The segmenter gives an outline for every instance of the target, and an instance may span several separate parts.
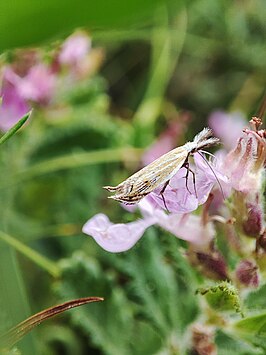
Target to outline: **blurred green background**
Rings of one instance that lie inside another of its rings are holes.
[[[264,91],[266,64],[265,60],[266,8],[263,0],[237,1],[222,0],[176,1],[71,1],[51,1],[39,2],[27,0],[2,1],[0,3],[0,63],[12,60],[15,48],[41,46],[47,54],[78,27],[88,30],[92,39],[92,47],[100,49],[99,69],[89,77],[66,87],[56,99],[55,105],[44,109],[36,107],[30,122],[23,130],[1,148],[0,199],[1,203],[0,232],[0,324],[3,331],[42,309],[69,299],[90,296],[105,296],[105,302],[81,307],[43,324],[20,342],[17,348],[24,354],[168,354],[189,353],[185,334],[189,326],[199,314],[199,301],[194,291],[202,282],[202,276],[191,267],[183,256],[184,243],[156,227],[151,227],[135,247],[126,253],[112,254],[104,251],[90,238],[81,233],[82,225],[96,213],[105,212],[114,223],[135,220],[137,216],[124,211],[117,203],[108,200],[101,186],[116,184],[140,167],[141,155],[173,121],[186,119],[182,133],[176,144],[181,145],[206,125],[209,114],[214,110],[241,111],[247,118],[256,113]],[[248,351],[240,341],[221,333],[216,336],[220,353],[257,354],[252,342]],[[25,251],[20,243],[29,247]]]

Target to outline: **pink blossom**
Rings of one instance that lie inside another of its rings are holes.
[[[102,214],[98,214],[87,221],[82,230],[86,234],[91,235],[100,246],[104,249],[111,252],[121,252],[132,248],[143,235],[146,229],[152,225],[157,224],[177,237],[192,243],[200,249],[205,248],[214,237],[214,229],[211,222],[204,224],[200,216],[175,214],[167,214],[162,210],[154,205],[149,196],[141,201],[138,205],[143,216],[143,219],[125,224],[115,224],[111,223],[106,215]]]
[[[159,216],[157,214],[157,224],[177,237],[191,243],[199,249],[205,248],[210,242],[214,238],[215,232],[213,225],[211,222],[204,224],[200,216],[189,214],[179,215],[181,214],[168,214],[164,213]]]
[[[195,175],[195,183],[194,185],[192,172],[190,171],[186,180],[187,169],[185,168],[180,169],[176,175],[171,179],[162,196],[161,192],[162,190],[162,186],[150,194],[151,196],[161,208],[167,207],[169,212],[178,213],[188,213],[197,209],[199,205],[205,203],[212,189],[217,183],[218,180],[221,185],[223,183],[224,190],[228,181],[227,177],[218,170],[215,164],[210,162],[207,164],[203,157],[197,153],[194,156],[195,166],[189,166]]]
[[[241,113],[236,112],[229,114],[222,111],[214,111],[210,116],[208,120],[209,124],[213,131],[215,136],[221,139],[226,149],[233,149],[239,137],[239,132],[241,132],[243,128],[247,125],[247,123]]]
[[[66,39],[62,46],[62,48],[58,58],[60,63],[64,65],[75,66],[77,66],[78,62],[86,57],[91,47],[91,41],[87,34],[83,33],[84,32],[80,32],[72,35]]]
[[[17,76],[15,82],[17,89],[20,94],[24,99],[33,101],[40,104],[47,104],[52,98],[55,91],[56,85],[56,78],[49,67],[44,64],[39,63],[29,69],[28,73],[22,78]]]
[[[86,234],[91,235],[100,246],[104,249],[110,252],[122,252],[127,250],[131,248],[142,236],[145,230],[154,223],[154,218],[152,217],[147,218],[125,224],[115,224],[111,223],[106,215],[102,214],[97,214],[86,223],[83,227],[82,231]]]
[[[255,193],[261,189],[264,171],[264,167],[266,158],[266,142],[264,137],[261,137],[259,133],[246,129],[243,136],[238,141],[237,145],[225,158],[223,164],[222,169],[229,179],[231,186],[236,190],[245,193]]]
[[[0,105],[0,129],[5,132],[18,122],[19,119],[29,111],[29,106],[25,100],[18,91],[16,86],[9,79],[8,72],[4,70],[1,90],[0,93],[0,97],[2,98],[2,102]]]

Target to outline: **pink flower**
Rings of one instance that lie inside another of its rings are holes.
[[[188,213],[197,209],[199,205],[205,203],[212,189],[217,183],[217,181],[225,187],[228,182],[227,177],[216,168],[217,160],[215,164],[210,162],[207,164],[203,157],[197,153],[194,156],[195,166],[190,166],[195,175],[195,185],[193,181],[193,175],[190,171],[187,179],[186,180],[187,169],[185,168],[180,169],[178,173],[171,179],[163,194],[163,198],[161,194],[162,186],[150,194],[156,203],[162,208],[166,206],[169,212],[178,213]]]
[[[51,99],[55,91],[56,79],[55,75],[52,72],[49,67],[41,63],[39,63],[30,68],[28,72],[25,76],[21,77],[15,73],[11,67],[5,67],[5,76],[10,83],[15,87],[18,94],[24,100],[29,101],[33,101],[39,104],[47,104]]]
[[[0,97],[2,98],[2,102],[0,105],[0,129],[5,132],[18,122],[19,119],[29,111],[29,106],[25,100],[18,91],[16,86],[10,80],[7,70],[4,70],[2,82],[2,86],[0,92]]]
[[[83,33],[84,32],[80,32],[74,34],[67,38],[65,42],[63,43],[61,51],[59,55],[59,63],[66,65],[73,66],[77,66],[79,61],[84,59],[87,55],[90,50],[91,46],[91,41],[87,34]]]
[[[149,196],[141,201],[138,205],[143,216],[143,219],[125,224],[114,224],[109,221],[108,217],[103,214],[98,214],[91,218],[83,227],[82,231],[86,234],[91,235],[100,246],[104,249],[111,252],[121,252],[132,248],[143,235],[146,229],[152,225],[157,224],[177,237],[189,242],[199,249],[205,248],[214,237],[214,229],[211,222],[204,224],[200,216],[188,215],[180,215],[172,214],[168,215],[153,204]]]
[[[179,215],[181,214],[170,214],[168,215],[163,212],[159,217],[157,214],[157,224],[177,237],[193,244],[198,249],[204,249],[210,242],[214,238],[215,232],[213,225],[211,222],[204,224],[200,216],[189,214]]]
[[[262,185],[266,155],[266,142],[264,137],[257,132],[246,129],[243,136],[238,141],[236,148],[234,149],[225,157],[222,169],[224,173],[228,176],[231,186],[236,190],[245,193],[255,193],[260,191]]]
[[[243,128],[247,125],[247,123],[241,114],[236,112],[230,114],[220,111],[214,111],[210,116],[208,120],[209,124],[213,131],[215,136],[221,139],[224,145],[228,150],[233,149],[239,137],[239,132],[241,132]]]
[[[39,63],[29,69],[28,73],[22,78],[17,76],[15,83],[17,87],[17,89],[20,94],[24,99],[33,101],[40,104],[46,104],[50,101],[54,94],[56,86],[56,78],[49,67],[44,64]]]
[[[110,252],[122,252],[127,250],[131,248],[142,236],[145,230],[154,223],[153,217],[148,218],[125,224],[115,224],[111,223],[106,215],[102,214],[97,214],[84,225],[82,231],[86,234],[91,235],[100,246],[104,249]]]

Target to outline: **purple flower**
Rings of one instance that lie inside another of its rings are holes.
[[[87,55],[90,50],[91,46],[91,41],[87,34],[82,32],[79,32],[72,35],[66,39],[62,46],[62,48],[58,58],[60,64],[67,65],[74,67],[78,65],[79,61],[84,59]]]
[[[236,112],[230,114],[220,111],[214,111],[210,116],[208,120],[209,124],[213,131],[215,136],[221,139],[224,145],[228,150],[233,149],[239,137],[239,132],[241,132],[243,128],[247,125],[247,123],[241,114]]]
[[[2,102],[0,105],[0,130],[5,131],[9,130],[12,126],[16,124],[19,119],[29,111],[29,106],[24,98],[20,94],[16,87],[13,83],[11,77],[13,72],[10,72],[9,68],[4,68],[2,83],[0,93],[0,97],[2,98]]]

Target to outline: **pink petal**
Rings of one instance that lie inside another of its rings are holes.
[[[107,251],[115,253],[125,251],[133,247],[142,236],[147,228],[155,223],[155,221],[153,217],[148,218],[125,224],[115,224],[111,223],[107,216],[103,214],[97,214],[86,223],[83,227],[82,232],[91,236],[95,239],[95,240],[101,247]]]
[[[2,98],[2,103],[0,106],[0,129],[5,132],[5,131],[9,130],[12,126],[16,124],[19,119],[28,112],[30,108],[24,98],[22,98],[12,80],[11,82],[9,79],[13,79],[13,73],[9,73],[11,70],[8,68],[4,71],[2,87],[0,95]]]
[[[222,142],[228,150],[232,149],[235,145],[243,129],[247,124],[242,114],[237,112],[232,113],[228,114],[222,111],[214,111],[210,116],[208,122],[214,133],[214,135],[221,139]]]
[[[73,66],[77,65],[80,60],[84,59],[84,58],[88,53],[91,47],[91,41],[89,37],[84,33],[77,33],[75,34],[74,34],[68,38],[66,40],[63,44],[61,52],[58,59],[61,64],[71,65]]]
[[[213,239],[215,235],[215,231],[212,223],[208,223],[207,225],[203,225],[202,221],[200,216],[189,214],[184,215],[170,214],[168,215],[164,213],[157,217],[157,224],[170,232],[179,238],[197,245],[204,248]]]
[[[213,187],[217,182],[218,177],[220,184],[222,181],[226,184],[228,180],[225,175],[221,174],[210,161],[209,166],[200,155],[196,154],[194,158],[195,168],[191,163],[190,168],[194,171],[195,177],[195,185],[193,181],[193,175],[190,171],[186,180],[187,169],[183,168],[179,170],[177,174],[171,179],[163,194],[164,201],[161,194],[162,186],[150,194],[153,199],[161,208],[165,209],[165,204],[169,212],[182,214],[191,212],[197,209],[199,205],[205,203]]]
[[[19,93],[23,98],[27,100],[31,100],[43,104],[45,104],[50,101],[54,93],[56,84],[56,78],[50,69],[44,64],[40,63],[30,68],[30,69],[26,76],[20,79],[17,83],[17,89]]]

